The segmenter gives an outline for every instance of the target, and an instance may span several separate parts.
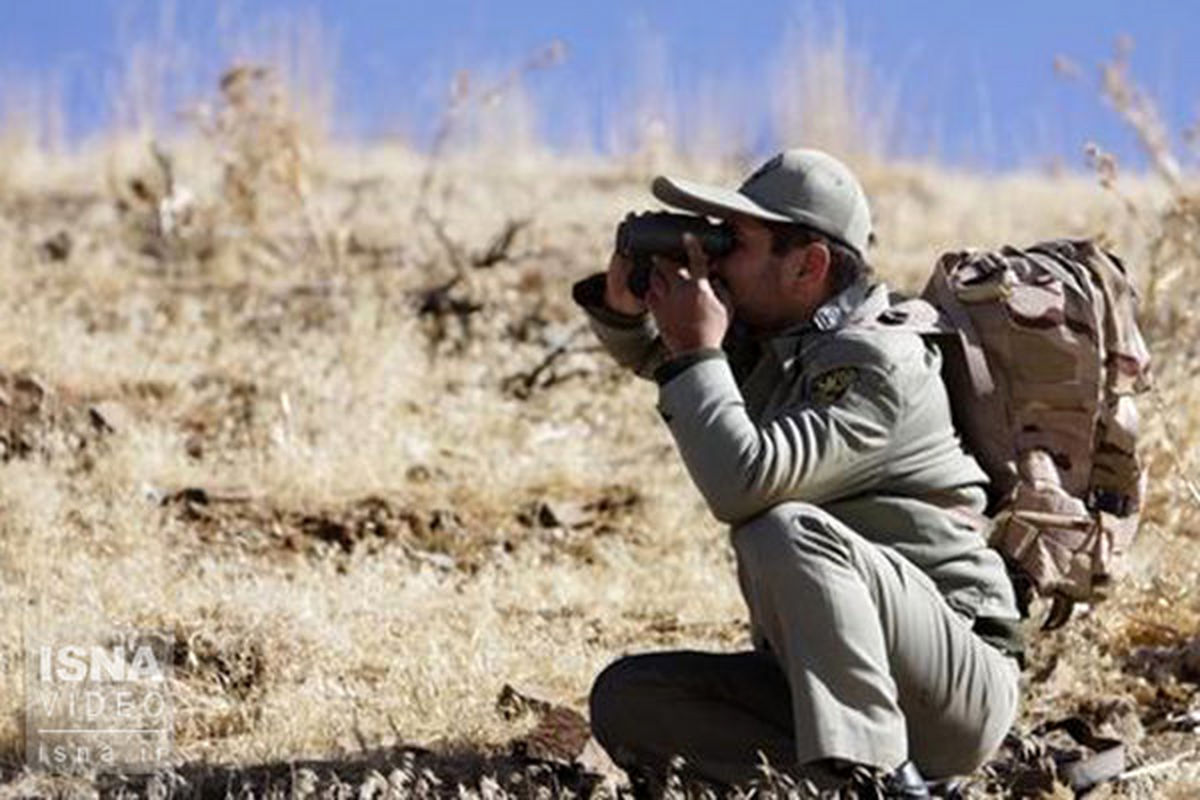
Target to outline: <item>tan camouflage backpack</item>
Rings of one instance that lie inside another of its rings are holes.
[[[965,443],[992,480],[989,542],[1004,555],[1027,602],[1030,589],[1055,601],[1043,627],[1055,629],[1067,621],[1076,602],[1102,600],[1113,578],[1117,558],[1129,549],[1137,530],[1145,477],[1136,453],[1138,418],[1132,395],[1149,388],[1149,355],[1135,320],[1136,297],[1120,261],[1089,241],[1054,240],[1023,250],[1007,247],[997,252],[963,251],[943,255],[922,295],[940,310],[946,381],[956,422]]]

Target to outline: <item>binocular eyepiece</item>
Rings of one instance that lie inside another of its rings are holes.
[[[697,240],[702,250],[710,257],[718,257],[733,250],[736,242],[733,230],[728,224],[715,224],[700,216],[662,212],[648,212],[628,215],[619,225],[616,232],[616,252],[632,260],[634,265],[629,277],[628,285],[631,292],[640,299],[648,292],[653,256],[659,256],[686,264],[688,257],[682,238],[685,233],[691,233]]]

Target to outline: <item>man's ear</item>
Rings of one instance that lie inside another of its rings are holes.
[[[832,257],[828,247],[824,242],[817,241],[802,247],[793,248],[786,257],[786,268],[791,283],[798,288],[802,288],[810,294],[814,288],[824,286],[830,273]]]
[[[826,283],[830,273],[832,262],[832,254],[827,244],[820,240],[811,244],[806,250],[807,268],[809,272],[809,279],[816,285],[822,286]]]

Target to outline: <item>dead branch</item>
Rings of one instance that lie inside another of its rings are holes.
[[[502,229],[493,238],[485,250],[472,257],[471,264],[476,268],[489,268],[510,258],[510,250],[517,233],[531,224],[531,219],[508,219]]]
[[[529,370],[512,374],[504,378],[502,385],[503,390],[522,400],[527,399],[535,388],[545,388],[560,381],[552,380],[539,384],[541,377],[564,356],[576,350],[571,346],[579,336],[588,330],[587,324],[580,324],[570,331],[559,344],[550,349],[545,355],[542,360]]]
[[[519,82],[524,75],[559,64],[565,59],[566,47],[561,41],[555,40],[536,51],[506,73],[497,81],[477,94],[472,92],[469,72],[461,70],[456,73],[431,145],[428,159],[419,184],[413,213],[415,218],[421,210],[426,209],[426,199],[431,189],[445,149],[461,117],[471,105],[482,106],[496,103]]]

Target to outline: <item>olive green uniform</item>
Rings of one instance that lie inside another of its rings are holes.
[[[985,474],[963,450],[952,424],[937,351],[915,334],[877,324],[890,306],[886,287],[852,286],[816,311],[811,321],[760,342],[732,330],[723,349],[669,358],[649,318],[615,314],[603,305],[603,275],[576,286],[576,297],[605,347],[620,363],[660,383],[659,408],[693,480],[717,518],[731,525],[741,589],[749,608],[755,652],[730,654],[670,653],[625,657],[598,678],[592,696],[592,724],[598,739],[622,766],[659,768],[671,755],[681,755],[699,775],[733,784],[753,777],[759,751],[784,768],[834,758],[890,770],[911,758],[928,778],[970,772],[998,746],[1016,714],[1018,673],[1012,634],[1019,616],[1004,565],[981,534]]]

